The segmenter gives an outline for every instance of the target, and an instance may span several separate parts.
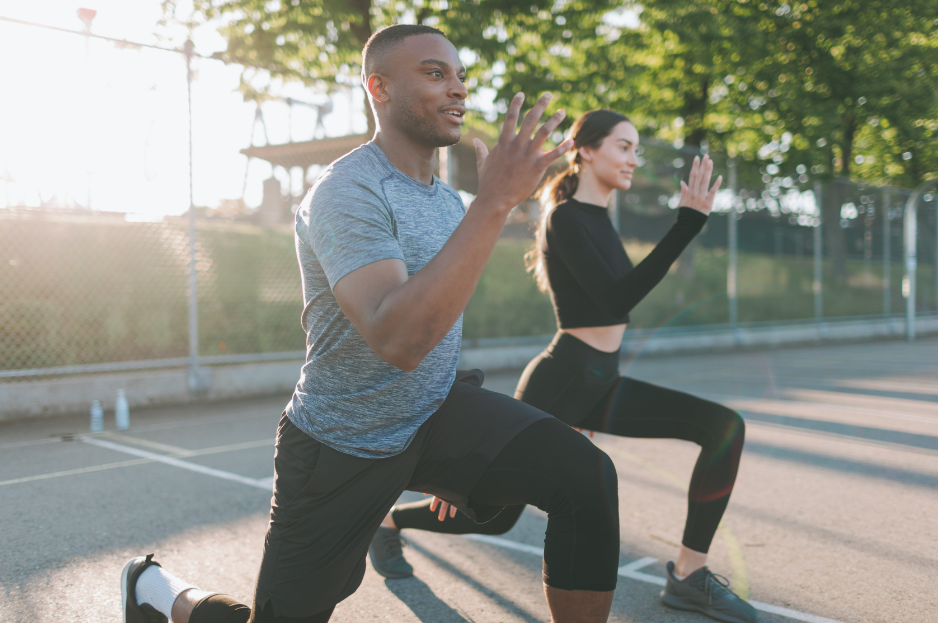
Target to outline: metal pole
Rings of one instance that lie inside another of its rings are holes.
[[[903,284],[903,293],[906,299],[906,335],[909,342],[914,341],[916,332],[915,321],[916,293],[917,251],[917,220],[916,207],[919,191],[915,191],[908,200],[904,213],[904,239],[905,273]]]
[[[729,167],[729,182],[732,195],[730,209],[727,214],[728,222],[728,258],[727,281],[727,292],[729,308],[729,322],[734,332],[738,324],[737,285],[737,254],[738,244],[737,221],[737,207],[739,203],[738,190],[738,179],[735,158],[731,158],[728,163]]]
[[[823,221],[822,216],[823,212],[822,207],[822,186],[820,181],[816,180],[814,184],[814,192],[816,205],[818,213],[817,216],[818,220],[814,230],[814,279],[813,286],[814,298],[815,318],[820,330],[822,324],[823,318],[822,281],[822,248],[823,242],[822,233]]]
[[[84,25],[85,41],[85,77],[86,85],[90,83],[90,45],[92,22],[96,15],[96,11],[91,9],[83,8],[79,8],[76,13]],[[90,210],[92,202],[92,173],[90,169],[87,172],[86,205],[86,209]],[[91,144],[91,132],[89,128],[86,137],[87,144]],[[90,167],[91,163],[86,161],[86,166]]]
[[[194,55],[194,43],[188,39],[183,46],[183,53],[186,59],[187,78],[188,114],[189,193],[188,229],[189,247],[189,289],[188,304],[189,344],[189,366],[188,383],[190,392],[198,392],[207,390],[204,376],[199,368],[198,305],[197,263],[196,252],[196,220],[193,189],[194,184],[193,161],[192,85],[193,76],[192,65],[192,59]]]
[[[887,186],[883,188],[882,193],[883,215],[883,316],[888,316],[891,312],[891,223],[890,219],[891,199],[891,188]]]

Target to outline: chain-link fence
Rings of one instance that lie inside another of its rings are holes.
[[[203,364],[301,357],[306,340],[299,323],[302,306],[300,278],[293,247],[292,212],[323,166],[367,140],[359,97],[350,89],[306,102],[287,87],[269,86],[284,93],[259,107],[244,102],[237,90],[241,69],[193,54],[188,75],[186,54],[0,21],[0,52],[19,61],[0,66],[0,82],[23,86],[19,93],[2,95],[7,110],[0,133],[0,381],[41,378],[45,375],[188,365],[194,373]],[[904,282],[903,212],[909,191],[868,187],[839,181],[819,185],[809,170],[786,178],[773,163],[732,163],[714,154],[724,185],[709,223],[666,278],[632,314],[634,328],[687,327],[879,316],[902,313],[910,285]],[[538,207],[530,201],[513,212],[465,315],[465,339],[471,343],[552,334],[556,328],[549,301],[525,270],[523,256],[531,248]],[[695,152],[646,140],[632,190],[618,194],[614,215],[626,248],[637,264],[673,223],[681,177],[685,177]],[[918,203],[918,312],[936,312],[935,197],[931,192]],[[471,197],[477,184],[474,153],[468,140],[441,154],[440,176]]]

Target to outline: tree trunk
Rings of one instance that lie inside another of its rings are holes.
[[[841,215],[841,209],[846,199],[853,154],[853,145],[856,133],[856,120],[852,112],[848,110],[845,114],[843,120],[843,138],[841,144],[841,175],[830,184],[827,191],[822,199],[823,203],[822,210],[826,243],[830,254],[832,274],[835,280],[841,283],[846,283],[848,276],[846,261],[847,250],[844,230],[840,227]]]
[[[688,148],[699,150],[706,136],[705,117],[707,103],[709,82],[707,77],[703,77],[698,92],[685,91],[682,113],[685,120],[685,130],[684,145]],[[688,244],[678,261],[678,274],[687,279],[693,278],[695,273],[696,238]],[[686,166],[682,168],[682,178],[686,179],[691,169],[692,159],[686,158]],[[699,77],[687,70],[686,77],[690,84]],[[692,66],[692,61],[688,60],[684,65],[688,68]]]
[[[844,202],[845,194],[849,181],[845,178],[837,178],[827,185],[826,191],[822,197],[822,209],[823,229],[831,262],[832,274],[835,280],[841,283],[845,283],[847,279],[846,254],[846,244],[844,230],[840,227],[841,215],[841,208]]]

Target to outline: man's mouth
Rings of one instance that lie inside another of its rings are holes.
[[[441,109],[441,112],[446,115],[462,121],[465,115],[466,111],[465,107],[457,106],[452,106]]]

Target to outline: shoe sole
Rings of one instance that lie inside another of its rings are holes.
[[[752,621],[732,616],[703,605],[692,602],[686,601],[677,596],[662,591],[659,597],[660,602],[667,607],[678,610],[696,612],[703,614],[708,617],[723,623],[752,623]]]
[[[128,623],[127,614],[127,584],[130,571],[133,566],[141,561],[145,560],[145,557],[140,556],[133,559],[126,563],[121,574],[121,586],[122,608],[122,617],[123,623]]]
[[[391,572],[381,568],[377,563],[375,557],[369,549],[369,557],[373,568],[378,574],[387,579],[405,579],[413,576],[414,575],[412,571],[406,574]]]

